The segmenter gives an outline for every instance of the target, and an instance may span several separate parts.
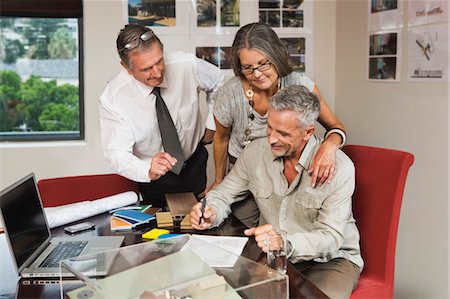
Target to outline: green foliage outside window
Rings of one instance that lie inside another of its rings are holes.
[[[79,53],[79,24],[77,18],[45,18],[5,17],[1,16],[0,21],[0,140],[29,140],[50,139],[55,139],[72,139],[82,135],[82,119],[80,103],[80,86],[81,80]]]
[[[17,131],[75,131],[79,129],[79,104],[78,87],[70,84],[65,84],[58,86],[54,80],[47,82],[36,76],[32,76],[24,82],[21,82],[20,77],[13,71],[0,71],[0,128],[2,132]]]

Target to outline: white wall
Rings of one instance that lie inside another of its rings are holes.
[[[415,162],[408,175],[401,214],[397,245],[395,291],[395,298],[448,298],[449,275],[448,271],[449,235],[448,215],[449,207],[449,144],[449,85],[442,83],[411,83],[406,80],[407,66],[407,30],[403,29],[402,74],[401,83],[367,82],[367,9],[368,1],[340,0],[337,3],[336,44],[336,113],[347,127],[350,143],[385,147],[409,151],[415,155]]]
[[[449,125],[448,84],[409,83],[404,79],[399,83],[374,83],[366,81],[367,0],[342,0],[336,1],[316,0],[314,11],[314,78],[327,101],[347,127],[350,143],[387,147],[405,150],[414,153],[416,159],[408,178],[400,222],[397,251],[395,298],[448,298],[449,233],[448,216],[450,209],[448,204],[449,162]],[[115,48],[117,33],[125,23],[121,1],[86,0],[84,4],[85,76],[85,106],[86,140],[82,142],[8,143],[0,143],[0,190],[30,172],[35,171],[38,179],[71,175],[102,173],[111,172],[101,152],[97,102],[105,84],[120,68]],[[212,179],[212,154],[210,154],[208,176]],[[403,73],[406,73],[406,62],[403,58]],[[404,46],[403,57],[407,54]]]

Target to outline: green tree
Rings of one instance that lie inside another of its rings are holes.
[[[16,126],[21,117],[16,108],[17,103],[19,102],[19,98],[18,94],[20,90],[21,84],[21,80],[19,76],[16,72],[12,71],[0,71],[0,131],[5,132],[11,131],[14,126]]]
[[[76,54],[77,46],[75,39],[74,39],[70,30],[68,27],[61,27],[54,33],[50,40],[48,47],[49,57],[52,59],[70,59],[74,58]]]
[[[44,131],[75,131],[79,129],[79,121],[78,123],[79,116],[78,109],[64,104],[50,103],[45,108],[39,118],[39,122],[41,126]]]
[[[32,75],[27,81],[22,84],[19,94],[22,101],[18,106],[18,110],[23,112],[24,120],[28,128],[30,128],[34,131],[41,131],[42,129],[39,122],[39,117],[46,105],[53,102],[51,94],[52,90],[56,87],[56,81],[53,80],[48,82],[44,82],[40,77]]]
[[[47,105],[44,109],[39,119],[40,124],[44,131],[75,131],[79,130],[79,92],[78,87],[70,84],[63,84],[63,85],[55,87],[51,92],[52,103]]]

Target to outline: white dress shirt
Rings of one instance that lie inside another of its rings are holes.
[[[153,88],[138,81],[124,69],[109,81],[100,98],[99,108],[100,112],[101,138],[105,157],[116,172],[125,177],[138,182],[151,182],[148,173],[151,166],[152,157],[159,152],[164,152],[155,107],[155,96],[151,93]],[[161,94],[167,106],[178,133],[184,157],[186,161],[194,152],[204,133],[205,127],[215,131],[212,109],[213,105],[210,94],[223,85],[223,75],[217,67],[188,53],[177,52],[164,55],[165,69],[164,79],[160,86]],[[208,115],[205,124],[200,113],[199,90],[205,91],[208,104]]]

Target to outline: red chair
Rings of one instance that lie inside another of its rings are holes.
[[[347,145],[342,149],[352,160],[355,166],[356,174],[356,188],[353,198],[353,211],[360,234],[361,253],[365,263],[358,285],[352,294],[350,298],[355,299],[359,298],[364,299],[371,298],[378,299],[393,298],[395,258],[397,231],[404,188],[408,171],[414,161],[414,156],[410,153],[394,150],[373,147],[353,145]]]
[[[139,188],[137,183],[116,174],[100,174],[96,175],[73,176],[65,177],[38,180],[38,187],[44,207],[53,207],[82,201],[99,199],[128,191],[135,191],[139,196]]]

